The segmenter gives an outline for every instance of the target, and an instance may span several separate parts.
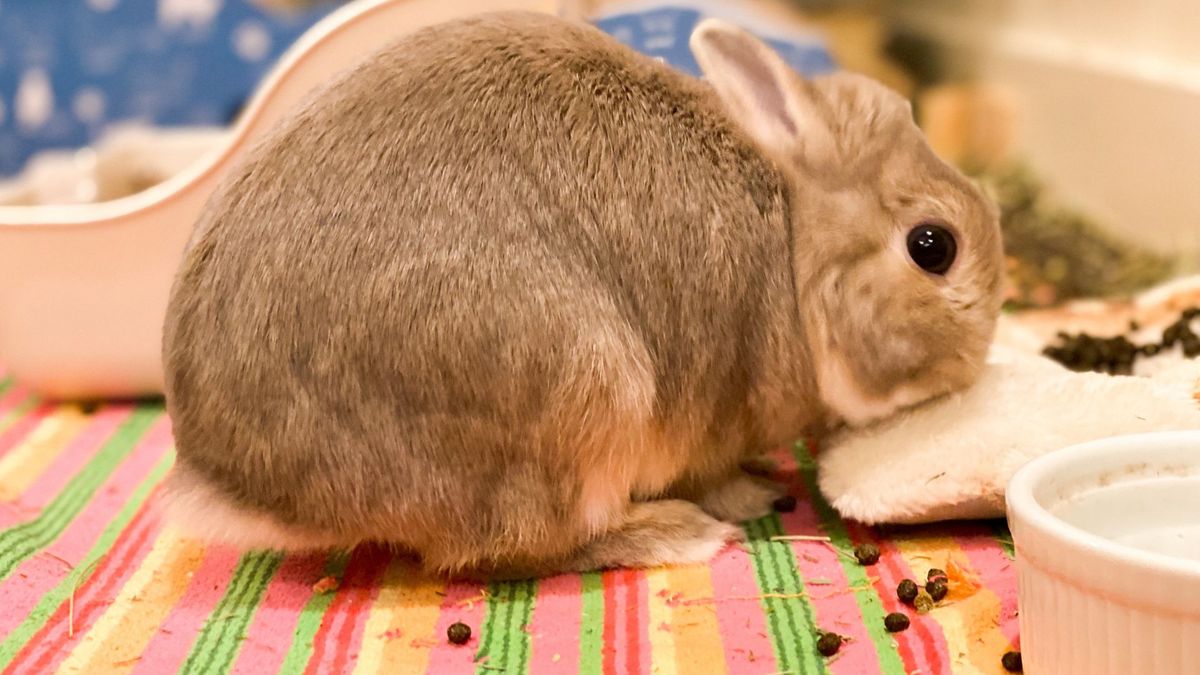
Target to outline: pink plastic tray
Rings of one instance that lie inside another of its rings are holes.
[[[93,205],[0,207],[0,360],[6,363],[13,375],[48,398],[132,397],[160,394],[162,390],[160,351],[161,327],[171,283],[187,238],[208,195],[249,145],[314,87],[384,44],[423,26],[486,10],[519,9],[554,13],[559,8],[555,0],[361,0],[342,8],[312,28],[288,51],[251,101],[227,144],[198,161],[194,167],[153,188],[126,198]]]

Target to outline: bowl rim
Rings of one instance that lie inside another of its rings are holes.
[[[1072,445],[1034,459],[1018,469],[1008,483],[1006,498],[1010,530],[1014,522],[1038,530],[1045,535],[1068,546],[1138,569],[1200,580],[1200,563],[1164,554],[1147,551],[1096,534],[1062,520],[1039,503],[1034,494],[1036,488],[1060,469],[1099,455],[1122,455],[1136,450],[1140,461],[1153,461],[1153,455],[1144,454],[1160,448],[1173,447],[1183,443],[1196,445],[1198,463],[1200,463],[1200,429],[1180,431],[1164,431],[1119,435]]]

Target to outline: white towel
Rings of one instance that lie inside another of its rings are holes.
[[[842,516],[869,524],[930,522],[941,520],[1004,516],[1004,488],[1015,470],[1033,458],[1070,445],[1114,435],[1163,430],[1200,429],[1200,359],[1188,360],[1176,351],[1138,362],[1133,377],[1073,372],[1036,353],[1042,341],[1005,320],[982,377],[972,388],[905,412],[868,428],[847,431],[826,441],[818,460],[819,489]]]

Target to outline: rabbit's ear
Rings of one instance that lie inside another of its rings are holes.
[[[706,19],[697,26],[690,39],[690,46],[705,76],[711,83],[733,119],[764,149],[774,154],[794,155],[799,153],[808,161],[832,155],[835,141],[823,110],[826,105],[811,84],[792,71],[775,51],[747,32],[729,23],[714,19]]]

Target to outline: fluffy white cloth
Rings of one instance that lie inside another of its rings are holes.
[[[818,462],[819,488],[842,516],[866,523],[913,523],[1003,516],[1005,486],[1016,469],[1034,457],[1074,444],[1108,436],[1150,431],[1200,428],[1199,382],[1200,360],[1187,360],[1176,352],[1141,361],[1133,377],[1116,377],[1093,373],[1074,373],[1035,353],[1042,341],[1009,324],[1001,330],[982,378],[971,389],[912,409],[871,427],[849,431],[828,440]]]

